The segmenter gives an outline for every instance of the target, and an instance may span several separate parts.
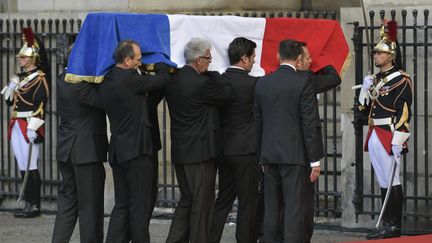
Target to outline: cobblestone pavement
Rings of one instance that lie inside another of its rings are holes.
[[[51,236],[53,228],[55,217],[54,215],[47,215],[45,214],[39,217],[31,219],[17,219],[13,217],[12,213],[4,212],[0,212],[0,242],[3,243],[47,243],[51,241]],[[315,243],[324,243],[343,242],[360,240],[364,239],[365,234],[363,233],[343,232],[334,230],[322,229],[324,227],[318,227],[319,229],[315,230],[312,242]],[[158,243],[165,241],[169,228],[171,220],[167,219],[152,219],[150,228],[151,242]],[[235,224],[231,223],[227,223],[225,228],[221,242],[228,243],[235,243]],[[72,237],[71,242],[78,243],[79,241],[78,227],[76,227]],[[105,234],[109,221],[108,216],[105,220]]]

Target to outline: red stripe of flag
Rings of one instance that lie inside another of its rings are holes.
[[[338,22],[334,20],[310,19],[278,18],[268,18],[266,23],[263,41],[261,63],[261,67],[268,73],[273,72],[279,65],[276,55],[280,41],[286,39],[294,39],[300,41],[306,42],[307,46],[311,53],[312,60],[312,64],[310,68],[314,71],[318,71],[325,66],[330,64],[334,66],[336,70],[340,73],[347,58],[349,53],[349,49],[341,28]]]

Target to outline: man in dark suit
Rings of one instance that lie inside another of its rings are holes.
[[[312,143],[316,139],[318,122],[314,111],[317,105],[312,84],[305,76],[297,72],[295,66],[302,51],[299,42],[292,40],[285,40],[280,42],[278,56],[281,65],[278,70],[271,74],[258,79],[255,92],[255,119],[257,130],[257,136],[258,154],[265,170],[264,181],[265,208],[264,227],[264,238],[266,243],[281,242],[297,242],[301,243],[309,241],[304,223],[306,211],[305,202],[310,198],[306,194],[311,192],[307,189],[306,179],[309,178],[313,183],[318,177],[320,172],[319,155]],[[283,231],[278,219],[283,211]]]
[[[219,190],[215,206],[210,238],[211,243],[220,242],[225,222],[234,202],[235,198],[238,197],[238,201],[236,235],[236,241],[245,243],[256,242],[257,237],[256,224],[256,213],[258,190],[258,186],[261,169],[257,162],[256,153],[256,130],[253,116],[254,94],[255,86],[257,78],[253,77],[248,74],[251,70],[254,63],[256,43],[243,37],[240,37],[233,40],[230,44],[228,50],[228,54],[231,65],[222,76],[228,82],[232,85],[236,96],[233,102],[221,109],[221,121],[223,140],[223,157],[218,165],[219,173]]]
[[[157,201],[158,193],[158,177],[159,157],[158,155],[159,151],[162,147],[160,136],[159,124],[158,117],[158,106],[160,102],[164,96],[164,89],[153,91],[149,93],[148,103],[149,119],[151,123],[152,127],[152,137],[153,151],[154,155],[152,159],[153,159],[153,180],[152,184],[151,205],[151,212],[149,216],[151,217],[153,213]]]
[[[302,47],[302,52],[295,66],[298,71],[304,73],[312,83],[314,91],[318,99],[319,93],[325,92],[338,86],[341,82],[340,76],[334,68],[330,65],[326,66],[315,73],[309,70],[312,60],[309,51],[307,47],[307,43],[303,42],[298,42]],[[309,237],[309,241],[312,237],[313,233],[314,204],[314,199],[315,191],[314,187],[315,183],[310,181],[311,180],[306,179],[307,187],[310,191],[310,193],[305,194],[311,197],[306,201],[306,215],[305,226],[307,230]],[[313,143],[316,148],[319,158],[324,157],[323,141],[322,130],[321,122],[319,122],[317,128],[318,135]],[[318,106],[316,106],[315,113],[317,119],[320,120]]]
[[[110,122],[111,137],[109,149],[109,161],[113,171],[115,195],[115,205],[112,211],[107,236],[107,242],[150,242],[149,229],[149,223],[151,215],[151,199],[153,175],[153,162],[154,150],[152,140],[152,134],[147,101],[147,92],[163,88],[169,81],[169,76],[166,65],[161,63],[155,65],[157,76],[145,75],[140,75],[137,70],[141,62],[141,51],[139,46],[135,41],[127,40],[119,43],[115,52],[116,66],[109,71],[98,88],[99,97]]]
[[[105,170],[103,164],[107,158],[108,144],[106,130],[106,117],[94,89],[91,84],[84,82],[77,84],[66,83],[64,79],[66,71],[57,78],[57,104],[60,121],[57,134],[57,157],[58,165],[62,179],[57,198],[57,214],[53,234],[52,243],[69,242],[77,220],[79,217],[80,237],[80,242],[103,242],[104,195]]]
[[[172,78],[172,82],[166,87],[166,94],[171,120],[171,156],[175,169],[181,196],[175,211],[166,243],[179,242],[204,243],[208,241],[214,202],[214,190],[216,169],[215,161],[221,151],[219,111],[217,107],[229,103],[233,97],[232,89],[228,83],[224,83],[217,72],[206,72],[212,59],[210,50],[212,45],[206,40],[201,38],[192,38],[186,46],[184,53],[186,61],[186,65],[176,72]]]

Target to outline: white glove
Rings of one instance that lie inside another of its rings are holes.
[[[374,81],[374,79],[372,75],[369,75],[365,76],[365,77],[363,81],[362,88],[362,90],[368,91],[369,89],[372,85]]]
[[[31,129],[27,129],[27,136],[30,142],[33,143],[34,143],[34,142],[38,135],[37,134],[35,130]]]
[[[400,157],[401,155],[401,153],[403,149],[402,145],[392,145],[392,151],[394,156]]]
[[[16,75],[12,75],[9,80],[10,80],[8,87],[13,90],[15,90],[15,89],[19,82],[19,77]]]
[[[364,78],[363,82],[359,95],[359,103],[362,105],[368,105],[370,100],[368,92],[373,83],[373,77],[372,75],[368,75]]]
[[[15,93],[15,89],[17,86],[19,82],[19,77],[15,75],[13,75],[10,77],[10,81],[9,84],[2,89],[1,94],[3,95],[5,100],[9,100],[12,101]]]

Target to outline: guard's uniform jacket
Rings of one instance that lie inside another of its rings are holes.
[[[407,152],[407,146],[406,141],[409,135],[409,124],[411,113],[410,107],[412,102],[413,86],[408,74],[403,71],[397,70],[394,66],[391,69],[377,74],[374,83],[371,88],[371,96],[372,101],[367,109],[369,109],[368,124],[369,122],[369,129],[365,145],[364,150],[368,152],[368,141],[374,129],[381,143],[387,152],[391,155],[392,144],[397,145],[403,145],[402,155]]]
[[[8,132],[8,138],[11,139],[11,130],[15,122],[18,122],[23,135],[26,141],[29,142],[27,136],[27,128],[32,128],[37,131],[38,136],[33,143],[41,143],[44,139],[44,125],[39,125],[40,123],[33,124],[31,117],[38,118],[34,120],[44,120],[45,112],[49,94],[48,84],[44,73],[36,68],[32,71],[20,73],[18,75],[20,81],[15,90],[14,96],[12,100],[6,99],[6,104],[13,107]]]

